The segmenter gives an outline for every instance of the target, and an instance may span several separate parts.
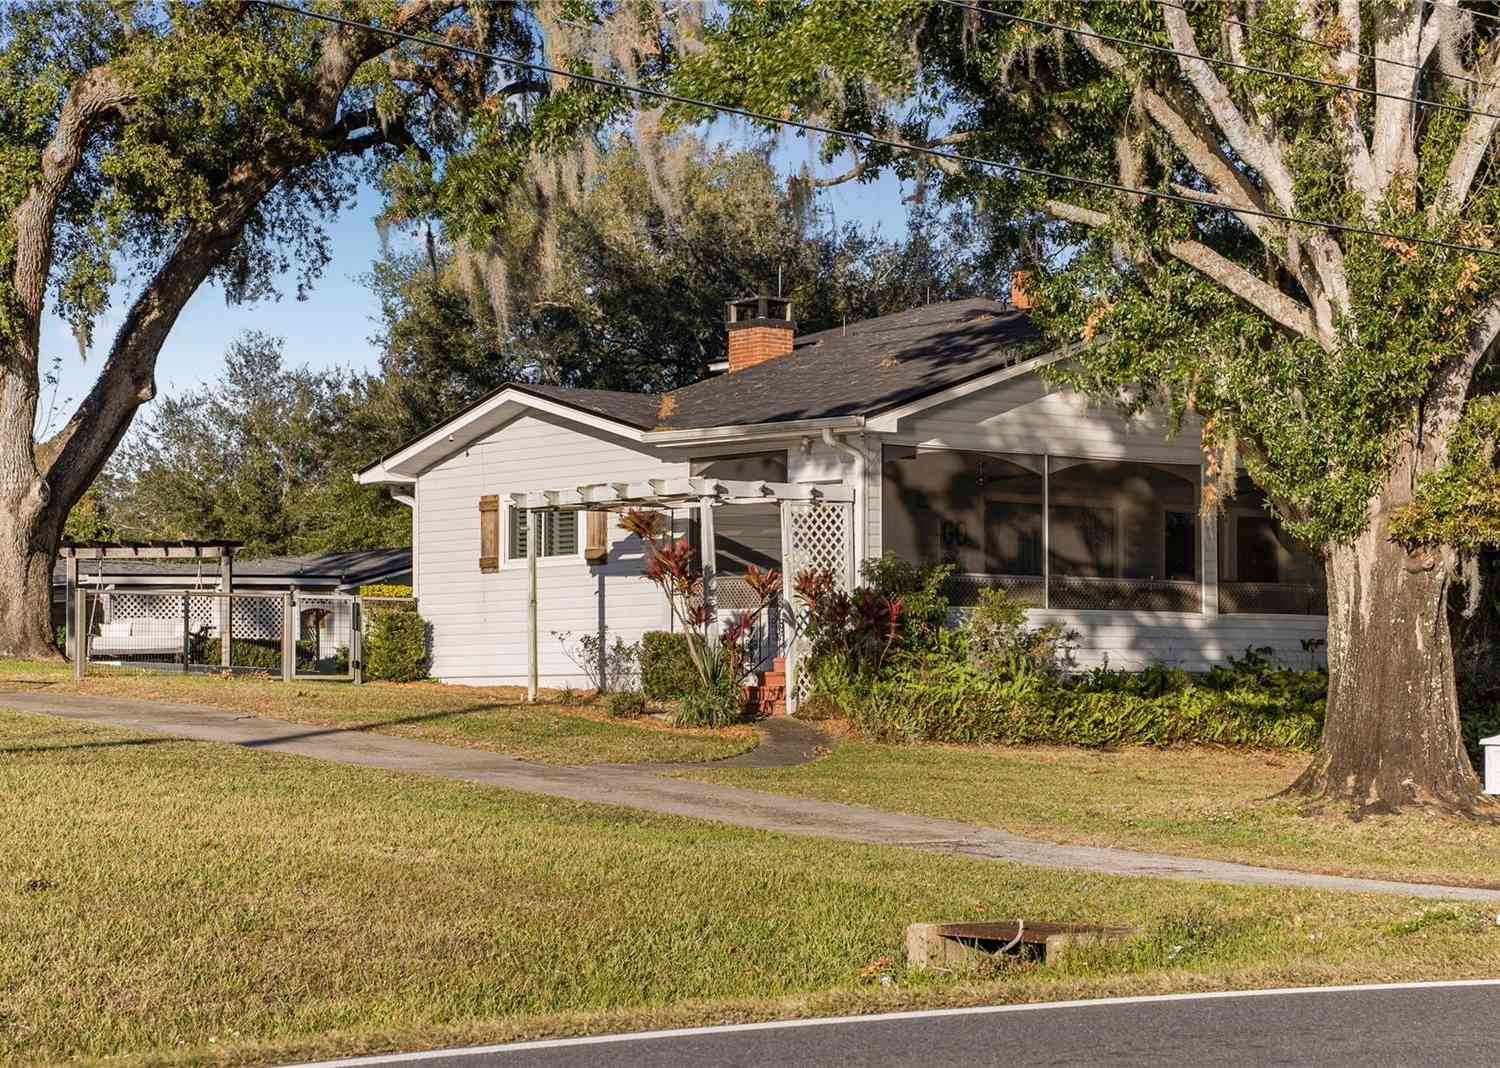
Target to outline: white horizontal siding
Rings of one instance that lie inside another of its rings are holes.
[[[1077,632],[1072,652],[1078,668],[1108,667],[1136,671],[1156,663],[1198,672],[1245,654],[1247,648],[1270,648],[1277,659],[1291,667],[1304,668],[1325,662],[1323,647],[1308,652],[1302,642],[1326,639],[1327,617],[1287,615],[1209,615],[1098,611],[1028,610],[1031,626],[1055,624],[1067,632]]]
[[[527,572],[523,561],[490,574],[479,572],[479,498],[521,491],[570,487],[598,482],[686,476],[686,463],[666,463],[657,455],[544,417],[525,415],[467,449],[434,466],[420,477],[417,542],[421,556],[421,609],[433,629],[433,675],[446,681],[475,684],[525,684],[527,672]],[[667,607],[659,591],[639,575],[640,547],[614,523],[610,531],[611,556],[607,565],[591,568],[579,556],[565,561],[546,559],[539,568],[539,665],[542,686],[587,686],[585,672],[568,658],[555,632],[570,632],[576,638],[605,626],[609,635],[632,643],[647,631],[667,626]]]
[[[1189,463],[1196,466],[1200,459],[1199,424],[1190,417],[1176,436],[1168,439],[1169,420],[1159,413],[1146,413],[1127,419],[1113,403],[1096,401],[1077,393],[1053,388],[1037,375],[1026,375],[962,399],[917,414],[902,421],[899,440],[929,447],[1050,454],[1057,456]]]

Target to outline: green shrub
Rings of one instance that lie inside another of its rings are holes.
[[[365,675],[367,679],[400,682],[417,681],[428,677],[430,665],[427,625],[418,613],[409,609],[392,609],[369,613],[365,636]]]
[[[231,665],[237,667],[249,667],[280,674],[282,667],[280,642],[272,639],[233,639],[231,647]],[[206,665],[215,666],[222,664],[222,646],[219,638],[211,637],[204,642],[202,660]]]
[[[1059,626],[1052,625],[1032,629],[1027,626],[1027,607],[997,587],[980,590],[977,605],[967,614],[962,628],[970,665],[981,671],[1012,676],[1034,672],[1057,673],[1066,657],[1065,642],[1067,637]]]
[[[1483,775],[1484,757],[1482,748],[1479,744],[1480,739],[1500,734],[1500,705],[1490,705],[1461,710],[1460,725],[1463,741],[1473,764]]]
[[[669,700],[682,697],[699,687],[697,673],[691,659],[686,634],[657,631],[651,631],[643,636],[640,646],[640,669],[642,689],[646,697],[653,700]]]
[[[695,687],[679,699],[679,707],[673,721],[676,726],[716,728],[730,725],[741,720],[745,713],[746,703],[743,691],[737,683],[726,681],[711,687]]]
[[[612,716],[622,718],[638,718],[646,714],[648,710],[647,701],[645,695],[638,691],[618,691],[608,695],[606,705],[608,713]]]
[[[369,597],[409,598],[413,596],[413,587],[406,584],[376,583],[361,586],[359,592],[361,596]]]
[[[1055,744],[1094,747],[1121,745],[1164,746],[1199,743],[1261,748],[1313,749],[1320,736],[1324,707],[1322,694],[1313,700],[1289,700],[1286,694],[1250,688],[1218,689],[1191,677],[1152,697],[1121,688],[1092,690],[1088,683],[1067,683],[1037,673],[1008,677],[981,672],[962,662],[941,662],[905,666],[887,678],[848,691],[847,713],[858,730],[880,740],[1020,744]]]

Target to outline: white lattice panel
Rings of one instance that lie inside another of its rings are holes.
[[[245,598],[235,597],[233,603],[232,636],[237,639],[279,640],[281,636],[281,622],[282,604],[279,599],[261,598]]]
[[[805,569],[828,570],[848,590],[853,584],[852,564],[853,508],[849,503],[796,502],[787,504],[784,557],[784,568],[793,579]]]

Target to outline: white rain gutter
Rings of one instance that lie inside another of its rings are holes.
[[[821,433],[822,440],[826,445],[850,458],[853,465],[853,486],[855,490],[854,515],[854,571],[853,580],[858,583],[860,567],[868,551],[865,538],[866,503],[864,499],[867,487],[866,483],[867,463],[863,448],[853,446],[835,436],[832,429],[824,428]]]
[[[643,443],[654,445],[686,445],[759,439],[763,440],[782,437],[798,437],[831,430],[848,431],[863,429],[865,421],[863,416],[842,416],[836,417],[705,428],[645,432],[642,436]]]

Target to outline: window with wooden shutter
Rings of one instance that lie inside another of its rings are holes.
[[[479,568],[483,572],[496,572],[499,567],[499,544],[500,540],[499,523],[500,518],[498,496],[490,495],[479,498],[480,544]]]
[[[541,535],[537,555],[543,557],[572,556],[578,553],[578,512],[541,511],[539,526]],[[509,510],[508,554],[510,560],[524,560],[527,556],[528,514],[512,506]]]
[[[610,514],[604,511],[592,511],[587,513],[586,537],[584,554],[587,562],[596,565],[607,564],[609,555],[609,536]]]

